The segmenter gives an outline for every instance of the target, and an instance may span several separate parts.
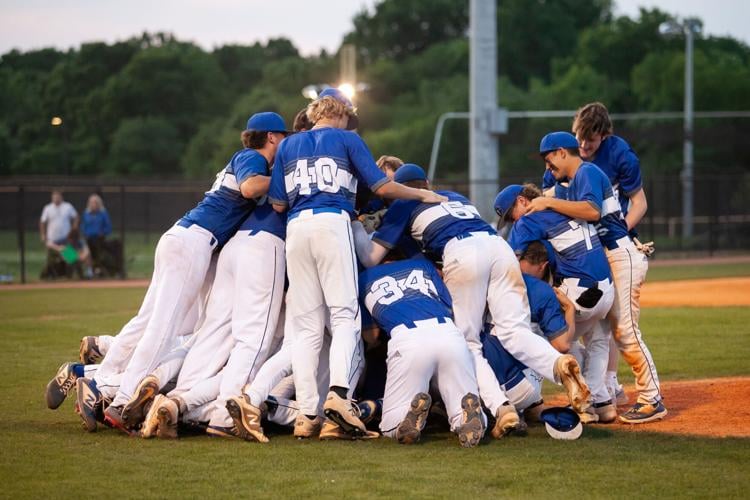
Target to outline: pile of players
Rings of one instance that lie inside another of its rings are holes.
[[[534,185],[508,186],[496,197],[495,208],[501,223],[514,221],[505,241],[464,196],[448,191],[432,191],[423,169],[390,156],[376,162],[355,130],[359,119],[350,100],[336,89],[327,89],[296,116],[293,133],[276,112],[253,114],[241,136],[243,148],[233,155],[201,202],[164,234],[156,247],[153,277],[139,312],[113,337],[83,337],[80,363],[64,363],[46,389],[48,408],[57,409],[75,386],[78,412],[87,431],[95,431],[100,423],[145,438],[175,438],[185,424],[215,436],[265,442],[264,422],[293,427],[296,438],[367,439],[383,435],[407,444],[418,441],[429,415],[441,415],[464,447],[476,446],[488,430],[494,438],[525,430],[527,422],[538,421],[544,405],[540,390],[543,379],[562,386],[581,422],[612,422],[618,418],[616,405],[628,401],[615,376],[619,352],[635,372],[638,401],[618,417],[624,423],[644,423],[665,416],[654,364],[638,328],[638,296],[652,246],[639,244],[631,231],[646,211],[637,157],[623,140],[613,135],[606,108],[597,102],[580,109],[571,133],[554,132],[541,139],[540,154],[546,166],[544,194]]]

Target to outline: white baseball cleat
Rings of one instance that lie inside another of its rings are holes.
[[[344,431],[358,436],[366,433],[366,429],[365,425],[360,419],[360,408],[350,400],[341,398],[334,391],[330,391],[327,396],[324,406],[324,415],[340,426]]]
[[[579,365],[575,357],[569,354],[561,355],[556,361],[553,370],[556,379],[563,384],[568,394],[571,405],[576,412],[580,414],[585,412],[590,406],[591,393],[584,379],[581,374]]]
[[[311,438],[319,434],[321,429],[323,419],[319,416],[316,416],[313,420],[300,413],[296,419],[294,429],[294,436],[299,439]]]
[[[516,430],[520,424],[520,419],[513,405],[507,404],[499,407],[497,411],[495,424],[491,432],[492,438],[499,439]]]
[[[261,424],[262,414],[261,409],[251,404],[250,399],[247,395],[243,394],[240,396],[232,397],[227,400],[226,406],[227,410],[232,418],[239,437],[247,441],[255,441],[261,443],[268,443],[269,439],[265,435]]]
[[[157,412],[166,396],[157,393],[146,415],[140,431],[141,437],[148,439],[156,436],[159,422]]]
[[[157,410],[157,415],[158,427],[156,433],[156,437],[163,439],[174,439],[178,438],[179,405],[174,399],[167,397],[162,400]]]

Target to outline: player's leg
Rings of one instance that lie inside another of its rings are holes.
[[[609,358],[609,349],[610,337],[607,319],[598,320],[592,318],[591,320],[581,323],[581,337],[586,348],[583,375],[591,391],[593,404],[589,414],[597,416],[595,417],[582,416],[582,421],[598,421],[604,423],[613,421],[616,417],[616,412],[605,382],[607,365]],[[576,323],[577,331],[580,325]]]
[[[495,416],[507,400],[493,372],[482,353],[482,346],[479,333],[482,331],[488,291],[488,277],[490,273],[490,261],[483,252],[483,246],[477,245],[478,236],[461,240],[453,240],[446,245],[444,253],[444,280],[452,298],[455,324],[463,336],[474,359],[473,363],[476,371],[476,376],[479,386],[479,394],[485,404]]]
[[[617,320],[617,327],[613,334],[621,353],[633,372],[638,393],[637,405],[624,417],[628,422],[657,420],[664,417],[667,411],[661,402],[662,398],[657,371],[651,354],[643,339],[639,326],[640,308],[640,293],[648,268],[647,257],[632,247],[627,247],[607,251],[615,287],[615,302],[612,309],[612,314]]]
[[[152,282],[153,287],[155,283],[153,311],[144,333],[136,348],[125,372],[120,387],[111,407],[117,408],[125,404],[130,398],[141,379],[157,366],[159,362],[171,347],[180,325],[180,321],[189,310],[198,296],[210,264],[212,254],[216,241],[210,233],[196,226],[189,228],[175,226],[165,233],[157,246],[156,259],[159,263]]]

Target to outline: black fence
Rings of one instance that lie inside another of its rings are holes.
[[[160,235],[188,210],[201,200],[210,183],[178,180],[108,180],[92,178],[12,178],[0,179],[0,282],[24,282],[37,280],[47,252],[40,241],[38,226],[42,209],[50,200],[50,191],[61,188],[66,200],[74,205],[79,214],[83,212],[89,195],[96,192],[102,197],[112,220],[114,232],[112,236],[121,239],[125,249],[126,273],[132,277],[148,277],[151,273],[154,246]],[[657,259],[676,253],[701,253],[711,255],[717,252],[750,251],[750,175],[703,174],[695,177],[694,236],[688,241],[682,240],[682,190],[679,176],[646,176],[644,184],[649,204],[648,212],[638,229],[643,241],[656,241]],[[435,186],[468,194],[470,185],[466,182],[438,182]],[[539,179],[505,177],[500,181],[503,185]]]

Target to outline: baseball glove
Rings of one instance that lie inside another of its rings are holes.
[[[378,211],[370,214],[363,214],[358,217],[358,219],[362,224],[368,234],[375,232],[380,225],[383,217],[387,209],[382,209]]]

